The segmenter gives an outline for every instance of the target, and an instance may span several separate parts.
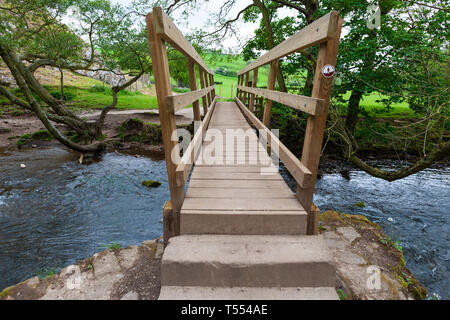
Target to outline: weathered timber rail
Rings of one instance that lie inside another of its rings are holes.
[[[220,102],[215,93],[214,76],[199,55],[161,8],[156,7],[147,17],[147,24],[171,198],[164,206],[164,237],[166,244],[171,237],[163,258],[161,298],[172,298],[186,295],[191,298],[218,298],[210,292],[222,292],[221,298],[233,297],[236,291],[223,288],[244,287],[240,298],[281,297],[279,289],[283,287],[298,287],[302,290],[285,290],[294,298],[337,298],[334,288],[335,275],[324,246],[319,237],[310,237],[318,233],[319,210],[312,202],[332,86],[334,67],[336,63],[342,20],[337,12],[331,12],[312,23],[238,72],[237,95],[234,102]],[[308,97],[275,91],[276,77],[279,59],[314,45],[320,45],[312,95]],[[302,157],[298,159],[269,128],[273,100],[308,114]],[[166,43],[186,55],[190,79],[191,92],[173,95],[171,88]],[[192,103],[196,130],[194,136],[181,157],[174,113]],[[297,189],[294,195],[280,175],[274,159],[280,159],[297,183]],[[257,88],[258,68],[270,63],[267,89]],[[255,114],[255,103],[264,110],[263,119],[259,119]],[[260,241],[275,244],[272,249],[259,246]],[[266,287],[265,291],[255,291],[249,287]],[[200,108],[200,99],[203,107],[203,119]],[[214,291],[214,287],[220,287],[222,291]],[[197,89],[197,80],[202,88]]]

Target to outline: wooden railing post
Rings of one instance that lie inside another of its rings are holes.
[[[241,76],[238,76],[238,79],[236,89],[237,87],[236,92],[236,97],[239,98],[240,98],[239,93],[240,92],[239,88],[238,88],[240,84],[240,80]],[[233,93],[231,96],[233,97]]]
[[[210,80],[207,72],[205,70],[204,74],[204,78],[206,87],[208,87],[212,84],[210,84]],[[209,106],[211,105],[212,101],[212,95],[210,91],[207,95],[208,105]]]
[[[268,79],[268,83],[267,88],[269,90],[273,90],[275,86],[277,73],[278,65],[278,60],[274,60],[276,61],[271,62]],[[272,105],[272,100],[266,99],[266,103],[264,109],[263,123],[266,127],[270,128],[271,115]]]
[[[246,92],[244,92],[244,98],[243,102],[248,108],[248,98],[249,94]],[[246,73],[245,74],[245,82],[244,86],[248,87],[249,85],[249,72],[248,72]]]
[[[255,95],[256,94],[252,94],[250,95],[249,110],[253,113],[254,113]],[[257,87],[258,73],[258,68],[256,68],[255,70],[254,68],[253,74],[252,87]]]
[[[318,233],[319,216],[318,211],[313,204],[313,199],[314,189],[322,146],[323,139],[332,88],[333,78],[323,76],[322,69],[327,65],[335,66],[336,64],[342,22],[342,18],[339,18],[335,38],[321,44],[318,55],[312,95],[313,98],[319,98],[325,100],[325,110],[322,114],[313,116],[308,116],[301,161],[312,173],[313,181],[310,187],[304,188],[297,186],[296,196],[302,205],[308,213],[308,219],[307,234],[313,235]]]
[[[189,58],[187,62],[189,75],[190,83],[190,87],[191,91],[193,91],[197,90],[197,85],[195,67],[195,65]],[[193,105],[193,109],[194,121],[201,121],[201,116],[200,112],[199,103],[200,102],[196,101],[191,105]]]
[[[205,73],[207,72],[205,71],[200,68],[199,67],[199,71],[200,81],[201,89],[202,89],[206,88],[204,74]],[[207,112],[208,109],[207,98],[208,97],[204,96],[202,98],[203,111],[203,115],[205,116]]]
[[[214,80],[214,76],[213,74],[209,74],[210,83],[210,87],[211,86],[215,84]],[[214,88],[211,93],[212,97],[211,95],[212,102],[213,101],[216,95],[215,90]]]
[[[244,75],[241,75],[240,84],[242,87],[244,84]],[[239,97],[241,101],[243,101],[243,97],[244,93],[241,89],[240,91],[240,95]]]
[[[156,8],[152,13],[148,14],[146,18],[151,57],[152,61],[159,112],[162,135],[164,147],[169,186],[171,197],[171,212],[166,211],[164,224],[170,224],[166,230],[172,230],[173,234],[167,235],[167,238],[178,235],[180,231],[180,211],[184,198],[184,187],[177,187],[176,178],[176,170],[177,164],[172,161],[172,152],[179,155],[178,141],[172,140],[172,135],[176,128],[175,116],[167,111],[166,104],[166,97],[172,94],[167,54],[165,42],[156,32],[162,23],[162,10]]]

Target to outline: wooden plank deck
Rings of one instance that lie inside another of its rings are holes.
[[[264,147],[238,107],[235,102],[218,102],[213,114],[203,142],[201,158],[194,166],[180,214],[181,233],[221,233],[221,230],[228,232],[245,233],[250,232],[242,224],[251,225],[254,234],[286,232],[293,234],[306,234],[306,212],[273,164]],[[232,130],[241,129],[227,134],[227,129]],[[271,232],[271,224],[276,224]],[[209,155],[214,161],[208,159]],[[261,227],[256,226],[260,223]]]

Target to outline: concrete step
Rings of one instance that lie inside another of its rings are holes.
[[[325,243],[318,236],[275,236],[243,235],[184,235],[171,238],[162,258],[162,265],[161,286],[195,286],[218,287],[335,287],[335,270]]]
[[[180,215],[180,233],[184,235],[193,234],[212,234],[235,235],[306,235],[307,213],[304,211],[285,210],[287,211],[268,211],[256,210],[252,211],[242,210],[229,211],[225,210],[190,210],[182,209]]]
[[[159,300],[338,300],[338,296],[334,287],[307,287],[300,288],[296,287],[284,288],[250,287],[204,287],[182,286],[163,286],[160,293]]]

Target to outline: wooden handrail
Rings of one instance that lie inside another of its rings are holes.
[[[303,145],[301,161],[291,154],[287,148],[281,144],[278,156],[297,182],[296,197],[308,213],[308,221],[307,234],[318,234],[318,219],[319,211],[313,202],[315,184],[321,152],[333,82],[333,74],[328,71],[335,68],[343,20],[335,10],[313,22],[254,61],[238,72],[238,92],[236,101],[241,110],[253,124],[256,128],[270,128],[272,104],[272,100],[308,113],[307,123]],[[311,98],[298,96],[292,94],[274,91],[278,70],[279,59],[317,44],[320,44],[318,54]],[[256,71],[260,67],[270,63],[270,69],[268,79],[267,90],[249,87],[248,83],[243,83],[244,76],[248,77],[250,71]],[[249,101],[249,108],[246,107],[246,92],[266,98],[262,123],[253,113],[253,102]],[[269,146],[274,136],[269,134],[267,138]],[[300,169],[300,175],[296,168]]]
[[[294,178],[296,180],[297,184],[305,188],[311,186],[313,180],[311,171],[284,145],[281,142],[251,111],[236,97],[236,101],[239,107],[256,128],[262,130],[266,131],[266,133],[271,145],[277,144],[280,147],[273,150]]]
[[[331,11],[330,13],[320,18],[281,43],[259,58],[248,65],[237,73],[238,76],[246,73],[254,69],[286,56],[290,54],[315,45],[321,43],[327,42],[327,41],[336,37],[339,14],[337,11]]]
[[[255,94],[280,103],[293,108],[307,113],[311,115],[318,115],[323,113],[325,108],[323,99],[320,99],[303,96],[287,93],[271,90],[258,88],[239,86],[238,87],[240,90]]]
[[[196,63],[205,71],[209,74],[215,74],[209,70],[206,64],[188,40],[184,37],[182,33],[170,19],[167,14],[163,11],[161,7],[154,7],[153,10],[153,15],[155,22],[156,32],[159,36]]]
[[[215,95],[214,87],[207,84],[214,84],[214,73],[208,69],[205,63],[194,48],[160,7],[154,7],[152,12],[146,16],[147,28],[156,89],[160,122],[163,141],[171,200],[167,202],[164,208],[164,238],[165,242],[172,237],[180,234],[180,211],[185,197],[184,186],[177,184],[177,171],[179,155],[178,139],[171,140],[177,132],[176,122],[174,112],[192,103],[194,120],[199,121],[201,116],[198,100],[203,97],[203,104],[204,114],[209,116],[204,119],[210,119],[212,113],[213,105],[207,113],[206,99],[210,105]],[[172,92],[168,57],[166,44],[170,44],[174,48],[186,56],[188,67],[191,92],[174,96]],[[201,89],[197,91],[196,65],[202,81]],[[174,154],[178,160],[172,161]]]
[[[168,112],[173,113],[189,105],[205,96],[211,92],[215,88],[215,84],[206,88],[193,91],[185,93],[174,95],[166,96],[166,107]]]
[[[176,178],[177,186],[181,187],[185,185],[189,174],[198,156],[198,151],[201,149],[197,146],[203,142],[203,138],[215,108],[217,98],[215,98],[211,105],[200,126],[197,130],[192,140],[187,148],[185,153],[181,159],[176,169]]]

